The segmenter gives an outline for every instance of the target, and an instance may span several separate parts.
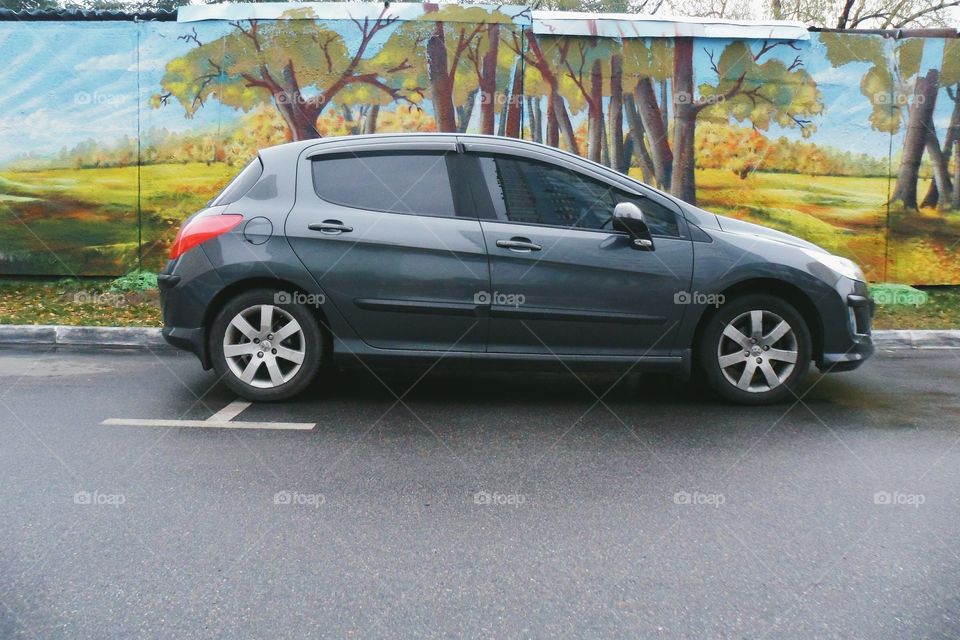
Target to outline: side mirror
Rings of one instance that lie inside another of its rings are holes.
[[[641,209],[635,204],[631,202],[621,202],[615,206],[613,214],[613,230],[624,232],[630,236],[632,244],[635,248],[645,250],[653,250],[654,246],[651,235],[647,226]]]

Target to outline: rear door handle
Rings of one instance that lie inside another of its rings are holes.
[[[527,238],[519,237],[515,237],[508,240],[496,240],[496,246],[518,252],[538,251],[542,249],[542,246],[532,242]]]
[[[341,233],[353,232],[353,227],[344,224],[338,220],[329,219],[319,223],[312,223],[308,225],[309,230],[318,231],[322,233],[333,235]]]

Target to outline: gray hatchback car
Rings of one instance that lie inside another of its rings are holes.
[[[159,278],[166,340],[195,354],[240,396],[257,401],[286,399],[305,389],[324,361],[337,366],[448,365],[653,371],[688,376],[696,369],[719,395],[739,403],[760,404],[791,398],[813,361],[823,372],[856,369],[873,351],[870,330],[872,307],[864,275],[856,264],[788,234],[703,211],[603,166],[548,146],[507,138],[448,134],[361,136],[304,141],[264,149],[211,203],[184,223],[171,249],[171,259]]]

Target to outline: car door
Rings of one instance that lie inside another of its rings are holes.
[[[472,208],[458,201],[463,191],[451,187],[451,169],[458,159],[455,141],[409,141],[347,146],[327,142],[301,160],[296,203],[286,222],[286,232],[293,248],[328,297],[363,341],[376,348],[450,351],[484,351],[488,318],[478,313],[477,294],[489,289],[489,272],[481,228]]]
[[[688,289],[692,273],[693,251],[686,224],[675,204],[653,191],[630,193],[625,187],[568,161],[530,153],[504,153],[503,148],[484,143],[467,145],[474,191],[490,261],[491,289],[489,300],[491,318],[488,351],[580,355],[675,355],[673,342],[684,308],[677,293]],[[626,233],[612,230],[613,206],[627,199],[641,207],[653,235],[653,246],[643,250]]]

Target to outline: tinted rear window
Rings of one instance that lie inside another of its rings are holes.
[[[213,206],[230,204],[242,198],[257,182],[260,178],[263,172],[262,162],[258,156],[245,167],[224,189],[211,204]]]
[[[388,212],[454,217],[455,209],[444,152],[367,152],[323,156],[313,161],[313,180],[317,195],[327,201],[351,207]]]

